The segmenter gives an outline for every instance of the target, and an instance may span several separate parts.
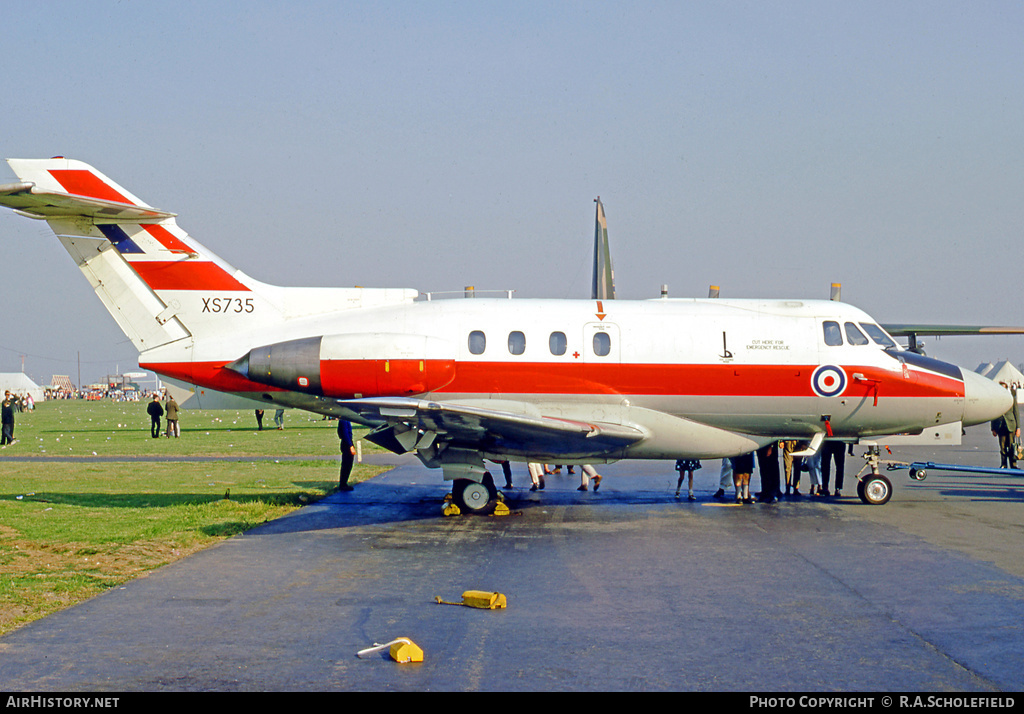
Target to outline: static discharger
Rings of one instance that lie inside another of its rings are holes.
[[[395,662],[399,663],[422,662],[424,658],[423,650],[408,638],[403,637],[391,641],[385,644],[379,644],[375,643],[372,647],[361,650],[357,653],[357,657],[362,658],[382,651],[386,649],[389,651],[389,655]]]
[[[472,590],[462,593],[462,602],[449,602],[444,600],[440,597],[435,597],[437,604],[459,605],[483,609],[505,609],[507,606],[507,599],[504,594]]]

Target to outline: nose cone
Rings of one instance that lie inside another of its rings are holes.
[[[1009,411],[1012,405],[1013,398],[1009,391],[997,383],[976,373],[964,371],[965,401],[962,423],[966,426],[984,423],[993,420]]]

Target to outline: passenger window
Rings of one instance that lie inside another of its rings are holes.
[[[869,343],[869,341],[853,322],[846,322],[844,325],[847,342],[852,345],[865,345]]]
[[[833,321],[825,321],[823,324],[825,344],[829,346],[841,346],[843,342],[839,324]]]
[[[514,331],[509,333],[508,340],[508,348],[510,353],[514,355],[522,355],[525,351],[525,346],[526,342],[524,333],[520,331]]]
[[[469,350],[472,355],[480,355],[484,353],[486,346],[486,339],[485,334],[481,331],[472,331],[469,336]]]
[[[560,356],[565,354],[567,349],[567,339],[565,334],[561,332],[552,332],[549,338],[549,348],[552,355]]]
[[[870,323],[861,323],[861,327],[865,330],[874,342],[880,346],[887,349],[896,346],[896,343],[877,325]]]
[[[611,350],[611,339],[609,334],[604,332],[598,332],[594,334],[593,341],[593,348],[595,355],[603,357],[609,355]]]

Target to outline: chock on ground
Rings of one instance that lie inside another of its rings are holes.
[[[471,590],[463,592],[461,602],[451,602],[443,600],[441,597],[435,597],[437,604],[459,605],[483,609],[505,609],[507,606],[507,599],[505,595],[500,593]]]

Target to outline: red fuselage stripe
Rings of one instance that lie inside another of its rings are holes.
[[[811,376],[817,366],[649,364],[572,364],[493,362],[461,362],[454,365],[454,379],[436,392],[442,394],[479,394],[594,395],[607,394],[692,397],[764,397],[775,398],[816,397],[811,385]],[[839,397],[875,399],[876,391],[879,399],[936,397],[964,398],[963,381],[928,372],[911,371],[909,377],[876,368],[859,366],[846,368],[849,383]],[[229,392],[284,391],[278,388],[252,382],[224,367],[225,362],[144,364],[140,366],[165,375],[217,390]],[[351,373],[365,376],[365,385],[347,379],[346,393],[325,395],[342,398],[378,396],[378,377],[367,371],[367,360],[352,360]],[[321,373],[337,373],[345,371],[344,361],[334,359]],[[428,363],[427,372],[451,370],[450,361],[440,361],[436,366]],[[852,378],[858,372],[864,380]]]

